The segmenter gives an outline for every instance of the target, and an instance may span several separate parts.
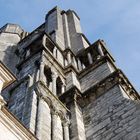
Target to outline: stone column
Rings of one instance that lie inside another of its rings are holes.
[[[57,55],[57,49],[58,48],[54,47],[53,54],[55,58],[59,57]]]
[[[101,46],[99,42],[98,47],[98,51],[101,56],[104,56],[104,54]]]
[[[83,63],[82,65],[82,69],[85,69],[85,65]]]
[[[78,57],[78,67],[81,72],[82,69],[82,65],[80,59]]]
[[[52,140],[58,140],[57,137],[57,123],[58,113],[56,111],[52,110],[51,114],[52,118],[51,117],[52,121],[52,127],[51,125],[52,129],[51,128],[52,131]]]
[[[36,130],[36,135],[38,139],[41,139],[41,127],[43,122],[42,121],[41,112],[42,114],[43,101],[42,97],[39,97],[38,100],[38,106],[37,111],[38,109],[37,114],[37,122],[35,123],[37,123],[36,127],[37,125]]]
[[[42,62],[41,61],[40,66],[39,79],[40,80],[44,79],[43,78],[44,68],[44,63]]]
[[[28,75],[29,79],[28,84],[28,88],[32,86],[33,84],[33,79],[31,75],[30,74]]]
[[[74,96],[74,101],[72,102],[70,106],[71,118],[72,121],[71,122],[70,128],[71,132],[70,139],[79,140],[86,140],[86,138],[84,124],[83,118],[80,106],[79,106],[75,100],[76,96],[75,94]]]
[[[40,97],[38,102],[38,106],[37,119],[36,131],[36,135],[39,140],[45,140],[47,137],[47,140],[51,140],[51,116],[50,109],[46,101],[41,97]]]
[[[56,94],[56,74],[54,72],[52,75],[52,92],[55,96]]]
[[[68,61],[66,59],[64,61],[66,67],[68,65]]]
[[[42,41],[42,43],[45,47],[46,45],[46,35],[44,35]]]
[[[92,64],[93,62],[91,54],[88,52],[87,56],[88,56],[89,63]]]
[[[67,56],[68,62],[69,65],[71,62],[71,54],[72,53],[68,52]]]
[[[36,71],[36,76],[35,80],[36,82],[39,81],[40,72],[38,68]]]
[[[66,92],[65,91],[65,85],[63,83],[62,88],[62,93]]]
[[[64,121],[63,124],[63,128],[64,140],[69,140],[69,121],[67,120],[68,121]]]
[[[75,57],[73,55],[72,60],[73,58],[73,63],[76,69],[77,67],[77,63]]]

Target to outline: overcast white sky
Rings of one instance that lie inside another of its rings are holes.
[[[45,14],[51,9],[57,5],[62,9],[66,10],[71,9],[75,10],[81,19],[81,23],[83,31],[90,41],[92,43],[98,39],[104,39],[108,47],[107,47],[115,58],[117,66],[122,69],[132,83],[139,92],[140,90],[140,0],[0,0],[0,27],[7,23],[15,23],[19,24],[23,28],[28,31],[31,31],[44,22]]]

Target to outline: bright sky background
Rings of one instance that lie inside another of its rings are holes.
[[[51,9],[57,5],[62,9],[66,10],[71,9],[75,10],[81,19],[81,23],[83,31],[92,44],[94,42],[99,38],[105,40],[107,47],[115,59],[117,66],[122,69],[132,83],[139,92],[140,90],[140,0],[0,0],[0,27],[7,23],[15,23],[21,25],[21,27],[30,32],[44,22],[45,14]]]

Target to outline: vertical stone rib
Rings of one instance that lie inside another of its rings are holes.
[[[63,122],[63,134],[64,140],[69,140],[69,122]]]
[[[76,105],[78,104],[74,101],[72,105],[71,104],[71,108],[70,112],[71,110],[71,116],[72,114],[71,118],[72,122],[70,127],[71,131],[71,138],[69,139],[74,140],[86,140],[85,131],[83,119],[83,117],[78,105]]]
[[[34,90],[32,93],[29,94],[32,94],[32,104],[31,111],[30,120],[29,127],[32,132],[35,133],[36,119],[37,105],[36,107],[37,101],[37,96]],[[25,114],[24,116],[26,116]]]
[[[36,115],[36,111],[37,107],[36,106],[37,100],[37,96],[35,91],[34,90],[30,90],[30,88],[33,84],[33,77],[30,75],[28,75],[28,82],[27,86],[24,100],[24,104],[22,112],[22,121],[24,125],[28,128],[29,128],[32,133],[35,133],[35,127],[36,123],[35,121]]]
[[[37,122],[36,131],[36,135],[39,140],[45,140],[47,137],[47,140],[51,140],[51,122],[50,109],[47,103],[41,98],[40,97],[38,103],[38,107]]]
[[[42,105],[42,98],[38,98],[38,103],[37,116],[37,121],[36,134],[37,138],[40,139],[41,137],[41,127],[42,123],[41,119]]]
[[[52,138],[51,140],[63,140],[63,134],[62,123],[59,115],[57,111],[52,110],[52,114],[51,112],[52,118],[52,130],[51,128],[52,132],[51,134]]]
[[[52,91],[55,96],[56,94],[56,76],[53,72],[52,77]]]
[[[52,135],[51,133],[52,139],[53,140],[57,140],[57,116],[58,116],[57,112],[53,111],[51,112],[52,120],[52,126],[51,124],[52,130],[51,128],[52,131]]]
[[[40,81],[43,77],[44,69],[44,63],[42,62],[40,64],[40,68],[39,79]]]
[[[68,27],[69,29],[68,24],[67,16],[64,12],[63,17],[64,27],[64,31],[65,43],[66,48],[71,48],[70,37],[69,35],[69,31]]]
[[[91,53],[88,52],[87,56],[88,56],[89,63],[92,64],[93,62],[92,58]]]
[[[78,66],[80,72],[82,69],[82,65],[80,59],[78,57]]]
[[[68,63],[69,65],[72,61],[71,58],[72,60],[71,56],[71,53],[69,51],[67,54]]]
[[[98,44],[98,50],[100,55],[103,56],[104,56],[104,54],[102,48],[100,44]]]

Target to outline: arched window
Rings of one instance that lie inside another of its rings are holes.
[[[56,81],[56,95],[58,96],[62,94],[62,91],[63,85],[62,81],[59,76]]]
[[[47,80],[45,82],[47,86],[48,87],[49,87],[51,82],[52,82],[52,74],[51,69],[45,66],[44,69],[45,80]]]

